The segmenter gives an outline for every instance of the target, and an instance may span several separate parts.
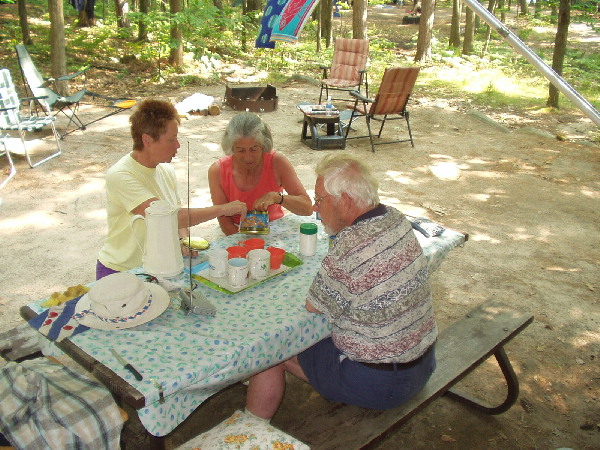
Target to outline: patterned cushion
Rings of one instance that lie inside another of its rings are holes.
[[[264,449],[309,450],[310,447],[264,421],[251,415],[238,410],[230,417],[212,429],[190,440],[178,448],[178,450],[191,449],[209,450],[218,449],[245,449],[260,450]]]

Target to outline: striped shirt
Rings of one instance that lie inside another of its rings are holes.
[[[350,226],[339,232],[310,289],[308,300],[316,308],[324,313],[331,325],[333,342],[350,359],[363,362],[409,362],[421,356],[436,340],[437,328],[433,311],[427,260],[407,218],[399,210],[379,204],[375,209],[360,217]]]

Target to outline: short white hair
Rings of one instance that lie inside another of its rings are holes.
[[[328,155],[321,159],[317,164],[315,171],[317,175],[322,177],[326,191],[331,195],[338,198],[345,193],[354,201],[359,208],[375,208],[380,202],[378,192],[378,183],[368,167],[356,158],[348,154],[340,153]]]

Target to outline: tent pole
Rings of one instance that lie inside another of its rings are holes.
[[[500,21],[476,0],[464,0],[467,5],[509,43],[517,52],[525,58],[544,76],[573,103],[592,120],[595,124],[600,126],[600,113],[571,86],[549,66],[534,52]]]

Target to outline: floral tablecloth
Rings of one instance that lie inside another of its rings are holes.
[[[330,331],[324,316],[307,312],[304,307],[307,291],[328,249],[329,239],[317,219],[290,215],[271,223],[269,235],[261,235],[267,246],[278,246],[300,257],[304,263],[287,272],[234,295],[223,293],[199,283],[197,288],[217,307],[216,317],[188,315],[180,308],[178,299],[174,299],[171,305],[162,315],[150,322],[128,330],[105,331],[92,329],[70,338],[73,343],[116,373],[144,395],[147,404],[137,412],[148,432],[156,436],[164,436],[185,420],[202,402],[225,387],[289,358],[328,336]],[[452,248],[463,243],[466,236],[447,229],[441,236],[429,239],[417,233],[433,272]],[[317,254],[311,257],[301,257],[298,251],[300,223],[310,221],[319,223]],[[140,382],[119,364],[110,351],[112,346],[144,376]],[[252,236],[236,234],[211,243],[211,247],[226,247]],[[171,281],[182,286],[188,285],[189,278],[186,272]],[[204,251],[192,262],[199,265],[208,257]],[[152,379],[160,384],[164,393],[164,402],[159,402],[159,391]],[[28,306],[39,313],[42,309],[35,303]]]

